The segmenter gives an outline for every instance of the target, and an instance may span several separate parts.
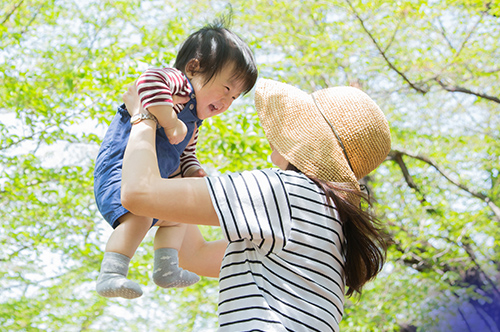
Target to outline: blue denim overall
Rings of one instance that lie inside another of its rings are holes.
[[[107,131],[95,162],[94,179],[94,193],[98,209],[106,221],[115,229],[119,224],[118,218],[128,212],[121,204],[121,176],[123,159],[125,150],[131,130],[130,116],[124,105],[118,107],[118,111]],[[190,95],[190,101],[185,106],[181,112],[177,114],[178,118],[186,124],[188,131],[184,140],[180,143],[176,145],[170,144],[163,128],[160,127],[156,132],[156,148],[160,173],[163,178],[167,178],[179,168],[180,157],[193,135],[195,128],[199,128],[203,122],[197,117],[196,108],[196,101],[194,91]],[[156,223],[156,218],[152,225]]]

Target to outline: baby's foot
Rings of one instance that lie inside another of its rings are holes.
[[[164,288],[181,287],[187,287],[196,283],[200,280],[199,276],[194,273],[183,269],[178,266],[178,250],[171,248],[160,248],[155,251],[154,262],[153,281],[159,286]]]
[[[128,269],[130,258],[122,254],[114,252],[105,252],[104,254],[100,272],[96,285],[96,289],[99,295],[106,297],[122,297],[128,299],[140,297],[143,293],[139,285],[136,283],[127,279]]]
[[[124,276],[117,273],[101,273],[98,279],[96,287],[98,294],[104,297],[120,297],[128,299],[133,299],[141,296],[143,293],[140,286],[136,283],[128,279]]]

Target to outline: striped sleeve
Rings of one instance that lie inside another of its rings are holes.
[[[287,193],[281,178],[277,175],[275,170],[263,170],[224,175],[219,177],[206,177],[213,205],[218,215],[224,235],[229,242],[236,242],[244,240],[251,241],[255,247],[262,251],[264,255],[280,252],[286,244],[290,233],[291,225],[290,221],[291,215],[290,205]]]
[[[166,105],[173,107],[173,95],[185,96],[189,94],[190,88],[185,75],[180,71],[174,68],[162,68],[158,69],[148,69],[140,76],[136,83],[142,107],[146,109],[151,106]]]

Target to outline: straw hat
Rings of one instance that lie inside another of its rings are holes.
[[[310,94],[290,85],[266,79],[260,79],[256,86],[255,103],[262,126],[271,145],[288,161],[305,174],[328,181],[345,183],[353,188],[359,189],[358,181],[379,166],[389,153],[391,145],[390,132],[387,120],[378,106],[367,94],[354,87],[336,87],[323,89]]]

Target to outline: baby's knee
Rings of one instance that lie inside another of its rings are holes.
[[[184,224],[176,222],[169,221],[163,220],[158,220],[158,221],[155,225],[155,226],[164,227],[180,227],[184,225]]]
[[[137,216],[131,213],[127,213],[119,218],[118,221],[121,225],[129,225],[142,226],[150,228],[152,225],[153,218],[140,216]]]

